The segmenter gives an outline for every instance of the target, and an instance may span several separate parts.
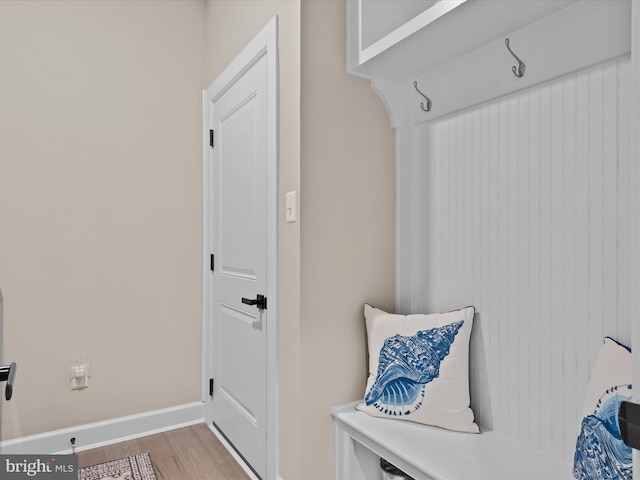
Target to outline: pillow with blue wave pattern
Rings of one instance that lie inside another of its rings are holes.
[[[575,478],[581,480],[632,480],[632,449],[623,443],[618,423],[618,414],[621,402],[631,400],[632,367],[631,352],[629,348],[606,336],[592,369],[585,396],[579,435],[576,444],[573,473]]]
[[[451,312],[434,314],[394,315],[365,304],[364,311],[366,321],[369,357],[369,374],[363,403],[356,408],[373,416],[406,420],[456,431],[478,433],[479,429],[474,420],[474,414],[470,407],[469,384],[469,344],[475,309],[470,307]]]

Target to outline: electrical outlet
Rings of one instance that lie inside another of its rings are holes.
[[[91,375],[91,355],[87,353],[71,353],[70,378],[71,390],[79,390],[88,388],[88,380]]]
[[[88,378],[86,366],[82,365],[71,366],[70,376],[71,386],[71,390],[78,390],[83,389],[88,387]]]

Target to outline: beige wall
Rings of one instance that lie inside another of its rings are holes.
[[[343,1],[302,1],[301,174],[301,305],[302,396],[304,405],[300,478],[307,480],[333,478],[333,457],[331,424],[329,410],[334,405],[363,397],[366,377],[366,337],[363,315],[363,303],[368,302],[393,311],[395,286],[394,256],[395,242],[394,136],[382,101],[371,89],[368,81],[347,75],[345,71],[345,5]]]
[[[3,405],[1,440],[200,400],[201,390],[201,96],[204,74],[204,2],[183,0],[155,2],[86,1],[4,1],[0,1],[0,282],[5,302],[5,360],[19,363],[14,400]],[[93,354],[93,374],[87,391],[70,391],[69,379],[70,353],[79,351]]]

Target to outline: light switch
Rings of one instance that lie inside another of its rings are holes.
[[[296,191],[286,193],[285,218],[286,222],[289,223],[295,222],[297,218],[296,205]]]

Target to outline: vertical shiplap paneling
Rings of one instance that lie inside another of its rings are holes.
[[[522,95],[517,98],[517,136],[518,140],[517,161],[518,166],[516,195],[517,199],[516,212],[517,228],[516,254],[518,285],[515,297],[516,308],[526,312],[530,311],[529,291],[528,264],[529,245],[528,218],[524,213],[529,211],[529,177],[530,173],[529,140],[530,131],[529,124],[529,95]],[[517,350],[520,366],[518,374],[525,372],[529,377],[531,373],[531,366],[530,343],[532,324],[523,317],[518,317],[518,329],[514,332],[517,338]],[[519,409],[529,412],[531,405],[531,396],[530,383],[517,381],[518,397],[521,401],[518,409],[514,409],[518,419],[518,430],[523,437],[527,438],[531,436],[531,425],[527,418],[519,414]]]
[[[600,346],[604,330],[603,267],[603,207],[604,199],[602,182],[604,169],[603,133],[604,125],[604,96],[603,67],[597,67],[590,72],[589,107],[589,135],[587,140],[589,144],[589,225],[588,233],[589,237],[589,293],[588,297],[589,305],[589,342],[590,350],[588,360],[590,368]]]
[[[463,128],[462,157],[468,160],[465,162],[460,162],[460,177],[462,188],[459,197],[459,204],[462,211],[463,220],[460,225],[460,260],[462,265],[465,265],[469,273],[469,281],[473,278],[473,266],[470,250],[473,246],[473,242],[466,241],[470,236],[472,221],[472,206],[467,204],[467,199],[472,197],[472,188],[471,184],[473,175],[466,174],[466,170],[473,170],[472,155],[472,126],[471,113],[467,113],[463,115]],[[471,280],[463,285],[463,292],[468,298],[472,298]]]
[[[587,140],[590,136],[590,72],[585,72],[578,75],[576,82],[576,168],[574,173],[576,189],[575,197],[576,207],[576,242],[575,246],[576,256],[576,282],[577,296],[575,305],[577,324],[574,334],[577,351],[589,344],[590,306],[588,299],[584,299],[584,294],[590,291],[589,263],[590,253],[590,238],[588,234],[590,222],[590,163],[589,158],[590,144]],[[589,372],[589,363],[585,361],[577,361],[576,367],[577,403],[579,407],[573,415],[568,415],[575,423],[574,431],[577,435],[579,418],[582,404],[580,393],[580,384],[578,380],[588,378]]]
[[[450,158],[451,144],[449,141],[449,130],[448,125],[442,124],[442,160],[440,164],[442,187],[442,193],[439,203],[434,204],[440,215],[442,228],[442,232],[450,232],[449,219],[451,218],[449,208],[449,186]],[[439,239],[441,238],[438,232],[432,232],[432,239],[438,243],[440,252],[440,259],[441,269],[433,275],[437,278],[440,272],[442,272],[450,262],[449,255],[451,250]],[[437,305],[434,311],[445,311],[444,304],[447,300],[444,279],[437,279],[439,296],[430,300]]]
[[[604,334],[629,342],[631,305],[628,232],[630,217],[629,101],[631,85],[628,59],[591,68],[429,124],[428,187],[429,217],[428,240],[429,288],[415,294],[427,296],[430,309],[443,311],[474,304],[478,313],[471,351],[472,401],[479,423],[571,461],[586,382]]]
[[[498,118],[499,132],[505,132],[505,135],[500,135],[498,139],[498,156],[499,164],[497,188],[498,192],[498,216],[496,225],[499,249],[496,260],[499,267],[498,274],[498,290],[505,294],[498,296],[497,307],[496,311],[500,318],[508,317],[509,289],[508,260],[507,250],[508,246],[508,188],[509,174],[508,144],[505,140],[509,125],[508,108],[508,100],[502,100],[499,104],[499,114]],[[499,373],[501,378],[499,395],[501,399],[502,416],[498,418],[500,429],[510,433],[511,426],[508,421],[509,417],[509,410],[512,406],[511,393],[510,363],[505,361],[509,355],[509,324],[498,324],[501,359],[499,365],[500,369]]]
[[[631,195],[631,174],[630,161],[619,161],[618,183],[618,227],[619,233],[618,237],[619,243],[618,256],[619,276],[618,283],[619,287],[618,294],[618,319],[630,319],[632,314],[631,269],[631,264],[630,260],[632,246],[630,241]],[[631,159],[630,129],[631,125],[631,83],[630,62],[619,63],[619,77],[618,87],[619,91],[618,102],[619,113],[618,118],[618,159]],[[622,321],[618,324],[618,339],[627,345],[631,345],[631,321]]]
[[[577,110],[576,99],[577,79],[574,74],[563,79],[562,84],[562,155],[563,162],[562,191],[560,195],[560,207],[563,213],[563,242],[559,247],[562,251],[562,262],[564,266],[562,300],[562,331],[560,349],[562,353],[562,365],[561,380],[563,399],[562,418],[563,424],[562,451],[568,452],[575,447],[575,436],[577,421],[576,416],[568,415],[567,412],[576,411],[578,403],[576,392],[577,382],[575,374],[577,370],[576,359],[576,334],[578,330],[576,322],[576,308],[578,295],[576,289],[576,267],[577,263],[576,252],[577,235],[576,224],[576,179],[577,121],[576,114]]]
[[[540,251],[540,202],[541,198],[540,189],[540,91],[537,89],[529,92],[529,125],[528,138],[529,142],[528,173],[528,180],[529,188],[527,193],[528,203],[528,210],[524,211],[522,215],[528,219],[528,229],[527,234],[529,241],[528,261],[526,267],[529,279],[528,289],[524,294],[529,298],[529,317],[527,322],[530,328],[528,339],[529,346],[530,376],[529,386],[530,392],[530,402],[529,415],[525,416],[526,421],[530,423],[529,441],[531,445],[537,448],[541,448],[541,426],[539,422],[531,422],[530,418],[541,418],[541,392],[539,388],[541,376],[542,350],[540,346],[543,342],[543,336],[541,300],[540,267],[539,255]]]
[[[465,173],[468,167],[467,146],[469,140],[465,133],[465,126],[467,119],[467,115],[463,114],[455,118],[455,138],[459,141],[456,141],[456,157],[455,161],[456,167],[455,193],[453,202],[455,206],[455,218],[460,219],[454,223],[455,227],[455,234],[454,234],[456,249],[454,255],[454,263],[455,267],[459,271],[463,269],[470,275],[470,269],[464,260],[466,239],[464,237],[464,225],[467,209],[465,203],[466,196],[465,193],[467,176]],[[463,295],[468,295],[466,282],[461,282],[459,287]],[[451,294],[450,301],[451,306],[455,303],[455,297]]]
[[[611,64],[604,67],[603,78],[603,104],[604,110],[603,121],[605,126],[603,130],[603,223],[602,227],[603,237],[603,311],[604,329],[603,334],[618,337],[618,272],[618,173],[619,168],[618,145],[618,64]]]
[[[455,148],[455,132],[453,128],[453,123],[450,121],[443,125],[443,141],[445,141],[447,146],[447,151],[443,156],[442,169],[444,182],[443,186],[442,205],[442,214],[444,231],[448,232],[451,236],[454,232],[454,215],[451,192],[455,188],[450,179],[455,178],[455,159],[456,155]],[[437,237],[440,244],[443,256],[443,269],[453,264],[455,249],[451,248],[454,241],[448,244],[442,240],[438,233],[434,232]],[[442,295],[440,299],[440,305],[449,305],[451,294],[450,290],[452,286],[449,278],[440,279]],[[441,310],[446,310],[446,308],[441,306]]]
[[[431,233],[432,232],[443,231],[441,204],[438,208],[432,208],[431,225],[429,225],[429,236],[431,241],[428,244],[431,254],[429,261],[431,269],[428,273],[430,289],[432,298],[426,298],[429,309],[434,310],[434,306],[433,298],[438,298],[442,297],[442,292],[441,283],[437,277],[437,273],[441,268],[443,251],[442,253],[441,245]],[[432,203],[433,198],[442,198],[444,185],[443,182],[442,166],[444,154],[443,131],[446,129],[440,124],[435,124],[430,127],[429,134],[429,138],[433,140],[430,147],[435,155],[429,158],[433,159],[429,162],[429,178],[427,179],[429,203]]]
[[[505,298],[505,314],[509,316],[518,310],[517,300],[518,282],[517,259],[517,192],[518,188],[517,177],[519,166],[517,159],[518,151],[517,147],[518,137],[517,97],[510,97],[507,101],[507,120],[505,134],[501,140],[506,143],[506,177],[507,181],[505,185],[506,199],[506,209],[505,226],[507,243],[504,251],[505,261],[507,294]],[[516,317],[505,325],[507,329],[507,354],[511,361],[507,363],[508,367],[508,378],[511,391],[517,395],[518,387],[518,375],[521,359],[518,349],[519,338],[518,334],[520,319]],[[508,414],[506,422],[509,433],[513,435],[517,434],[519,420],[518,413],[520,406],[510,401],[507,406]]]
[[[489,161],[490,170],[489,187],[491,194],[490,203],[488,207],[488,222],[486,227],[490,234],[491,241],[490,270],[490,289],[486,298],[489,311],[485,312],[479,311],[483,314],[484,321],[489,323],[491,343],[494,347],[490,350],[489,359],[490,368],[489,381],[492,386],[491,405],[495,412],[503,412],[504,379],[503,364],[501,360],[501,345],[504,345],[499,323],[492,317],[491,312],[499,312],[501,297],[492,293],[500,290],[500,266],[499,262],[500,250],[499,237],[500,239],[499,220],[500,191],[497,187],[500,181],[499,123],[500,112],[498,103],[494,103],[489,107],[490,117],[489,134],[490,138]],[[501,415],[493,415],[493,428],[500,431],[503,427]],[[477,309],[481,308],[476,304]]]
[[[480,182],[482,166],[481,161],[481,141],[480,110],[471,113],[471,119],[470,132],[471,136],[470,151],[471,167],[472,171],[471,180],[471,196],[474,200],[471,213],[471,221],[466,234],[474,238],[473,242],[466,242],[468,250],[468,257],[471,263],[471,271],[470,286],[472,290],[468,294],[474,299],[479,296],[482,283],[481,276],[481,257],[475,254],[476,250],[481,250],[480,219],[480,203],[481,199]],[[488,398],[486,369],[482,368],[482,361],[486,354],[480,349],[470,351],[471,356],[474,360],[475,372],[476,376],[474,390],[483,404],[479,409],[478,415],[484,417],[487,409],[484,405]],[[481,318],[477,316],[475,335],[483,336]],[[477,346],[483,339],[478,339]]]
[[[495,164],[489,162],[491,147],[491,119],[490,108],[480,110],[481,118],[479,129],[481,144],[479,160],[480,174],[479,180],[481,195],[478,233],[480,238],[481,276],[478,294],[480,298],[487,298],[492,290],[492,262],[493,244],[491,240],[491,231],[487,227],[491,213],[491,201],[495,197],[490,185],[495,173]],[[482,348],[478,350],[484,355],[476,361],[474,371],[479,366],[481,370],[481,376],[475,372],[477,379],[471,379],[477,382],[485,382],[485,396],[481,398],[483,406],[479,417],[487,428],[494,428],[493,408],[495,404],[496,379],[491,377],[488,372],[491,368],[491,356],[487,354],[496,343],[489,318],[484,316],[483,312],[478,312],[477,317],[482,329]]]
[[[562,384],[563,374],[563,343],[564,303],[564,284],[563,239],[565,232],[563,226],[564,221],[563,200],[565,192],[562,187],[564,178],[563,166],[565,162],[563,155],[563,81],[551,84],[551,153],[550,157],[551,163],[550,192],[551,198],[550,221],[550,229],[551,247],[550,256],[551,262],[549,283],[551,287],[550,298],[550,310],[553,322],[547,334],[549,341],[549,352],[551,359],[551,371],[550,386],[553,391],[552,400],[554,406],[551,411],[551,422],[553,426],[553,434],[551,440],[551,447],[553,452],[563,452],[563,397],[564,389]]]
[[[449,128],[450,132],[449,137],[452,148],[449,158],[449,171],[452,181],[447,184],[448,194],[450,235],[448,239],[452,248],[448,248],[449,252],[449,265],[455,269],[459,268],[459,258],[458,256],[460,240],[458,234],[458,229],[461,218],[457,208],[458,192],[460,188],[459,181],[459,162],[461,154],[461,145],[459,127],[462,118],[458,117],[449,121]],[[447,311],[451,308],[450,306],[454,300],[454,295],[452,289],[455,280],[451,277],[445,284],[447,289],[446,294],[446,302],[448,306]],[[447,239],[443,239],[442,242],[445,243]]]
[[[553,430],[548,426],[552,421],[552,412],[555,407],[555,397],[551,387],[552,383],[551,340],[553,329],[553,321],[551,305],[551,294],[552,290],[551,281],[551,231],[550,227],[552,206],[551,199],[551,86],[546,85],[541,88],[540,95],[540,203],[539,231],[540,249],[538,256],[540,267],[540,305],[541,315],[539,319],[541,326],[541,351],[540,376],[541,382],[538,387],[541,404],[540,419],[546,419],[544,424],[540,423],[541,435],[541,442],[544,450],[551,448]]]

